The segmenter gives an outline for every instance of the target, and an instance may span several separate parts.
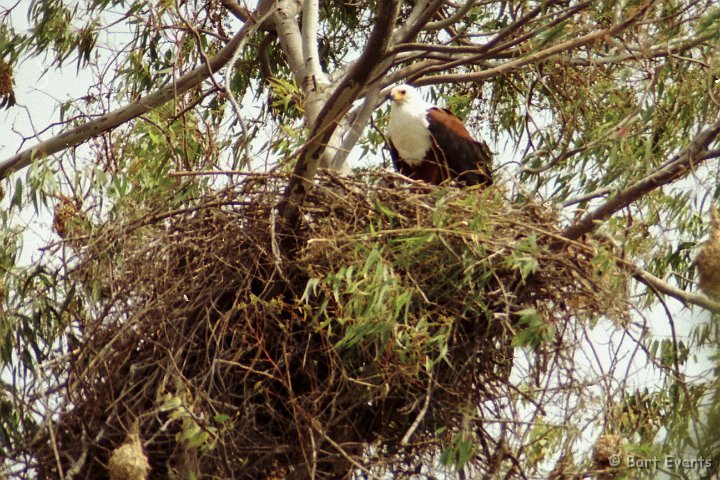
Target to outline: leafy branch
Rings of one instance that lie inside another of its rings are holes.
[[[14,172],[24,168],[34,162],[54,154],[79,145],[91,139],[99,136],[129,121],[153,110],[195,87],[225,66],[233,56],[236,50],[242,47],[247,40],[261,27],[262,23],[250,19],[216,55],[209,59],[208,63],[197,67],[179,78],[175,82],[128,105],[112,111],[94,120],[82,124],[22,151],[12,157],[0,162],[0,179],[6,178]]]

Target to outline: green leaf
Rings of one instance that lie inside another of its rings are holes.
[[[518,329],[512,340],[512,345],[516,347],[529,347],[534,348],[544,343],[552,343],[555,339],[556,331],[554,325],[545,321],[539,313],[533,308],[528,308],[515,313],[520,317],[518,323]]]
[[[231,417],[229,416],[231,415],[223,414],[216,414],[213,418],[217,423],[222,424],[226,423]]]

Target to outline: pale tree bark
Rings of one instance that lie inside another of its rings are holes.
[[[319,116],[332,91],[332,86],[328,74],[322,70],[318,45],[319,11],[319,0],[303,0],[302,49],[304,58],[305,72],[302,83],[303,91],[305,95],[305,109],[307,117],[308,130],[312,130],[315,126]],[[332,158],[339,146],[342,128],[338,128],[328,141],[327,148],[323,153],[319,164],[326,168],[332,168]],[[337,170],[343,169],[341,164]]]
[[[349,72],[335,89],[320,113],[308,140],[301,150],[291,179],[287,187],[279,209],[285,232],[294,232],[298,220],[299,209],[304,201],[318,168],[327,144],[335,132],[338,124],[362,93],[370,80],[383,73],[392,64],[387,57],[390,45],[390,36],[400,9],[401,0],[390,0],[380,3],[375,14],[375,24],[364,50]]]
[[[362,104],[359,109],[354,109],[345,117],[347,121],[343,131],[345,132],[342,144],[335,154],[332,161],[330,168],[335,169],[340,169],[347,164],[347,160],[350,152],[357,143],[366,127],[372,114],[379,105],[383,102],[381,87],[377,82],[370,87],[366,93]]]
[[[313,129],[320,113],[334,87],[338,85],[341,79],[337,79],[333,86],[328,74],[322,70],[318,48],[319,8],[319,0],[305,0],[301,3],[293,0],[284,0],[277,5],[277,12],[273,17],[280,45],[291,69],[296,83],[303,90],[306,125],[309,131]],[[328,141],[320,162],[321,166],[328,168],[332,166],[332,157],[339,148],[342,135],[342,129],[335,132]],[[299,23],[299,15],[302,14],[302,29]],[[344,165],[340,165],[337,170],[342,170]]]
[[[271,8],[275,11],[271,18],[275,30],[289,66],[293,74],[296,85],[302,85],[305,74],[305,65],[302,46],[302,34],[299,26],[298,17],[301,10],[301,4],[294,0],[281,0],[277,2],[267,2],[267,8]]]
[[[661,294],[674,298],[686,305],[695,305],[715,313],[720,313],[720,302],[714,300],[704,295],[685,291],[673,286],[636,265],[626,264],[627,269],[635,279]]]
[[[329,95],[330,83],[328,75],[323,71],[320,62],[320,56],[318,48],[319,8],[319,0],[305,0],[303,4],[302,49],[304,60],[304,75],[302,81],[303,90],[305,94],[305,109],[308,119],[308,128],[312,129],[323,106]]]

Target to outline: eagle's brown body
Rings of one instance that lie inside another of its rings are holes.
[[[390,95],[392,103],[388,129],[389,146],[394,165],[399,172],[413,179],[420,180],[436,185],[452,178],[466,185],[490,185],[492,181],[491,170],[491,154],[486,144],[473,138],[460,120],[448,110],[432,106],[423,101],[417,90],[410,86],[402,85],[393,89]]]

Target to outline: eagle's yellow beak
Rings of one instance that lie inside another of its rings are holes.
[[[391,101],[400,103],[399,102],[403,101],[406,97],[406,93],[408,93],[403,89],[393,89],[390,93],[388,97]]]

